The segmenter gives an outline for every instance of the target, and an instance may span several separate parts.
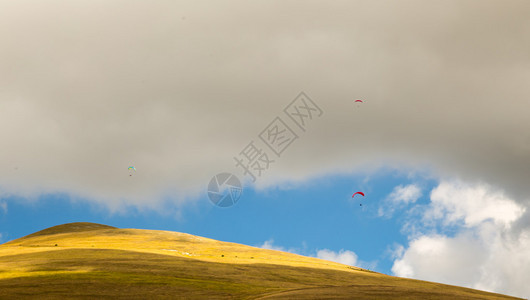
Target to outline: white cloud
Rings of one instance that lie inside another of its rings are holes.
[[[390,217],[394,212],[397,209],[404,207],[409,204],[414,203],[420,198],[422,194],[421,190],[419,186],[415,184],[410,184],[405,186],[401,185],[395,187],[393,190],[385,199],[380,205],[378,211],[378,216],[383,216]]]
[[[294,248],[290,248],[288,249],[284,247],[276,245],[274,245],[274,240],[272,239],[270,239],[266,241],[261,245],[257,247],[270,250],[274,250],[299,254],[297,250]]]
[[[7,213],[8,211],[8,209],[7,202],[3,201],[0,201],[0,211],[4,212],[2,213]]]
[[[367,262],[359,259],[357,255],[354,251],[341,249],[338,252],[327,249],[322,249],[317,251],[316,255],[312,256],[322,259],[332,261],[343,264],[362,268],[372,270],[376,269],[377,265],[377,261],[371,261]]]
[[[280,246],[275,246],[274,244],[274,240],[272,239],[270,239],[266,241],[260,246],[258,247],[265,249],[281,251],[285,251],[285,249],[284,248]]]
[[[308,255],[303,253],[299,249],[291,248],[287,249],[287,248],[281,246],[275,245],[273,239],[269,239],[259,246],[258,247],[265,249],[281,251],[288,252],[301,255],[310,256],[343,264],[373,270],[377,267],[377,261],[366,262],[358,259],[358,257],[356,253],[350,250],[346,250],[342,249],[337,252],[327,249],[317,250],[315,254]]]
[[[442,220],[447,224],[453,224],[459,221],[464,221],[465,226],[469,227],[477,225],[489,219],[493,220],[496,224],[508,226],[523,215],[525,209],[513,200],[508,198],[502,193],[485,184],[478,184],[474,186],[470,186],[458,181],[453,182],[443,182],[431,192],[431,208],[426,213],[426,218],[438,219]]]
[[[392,272],[398,276],[419,278],[426,280],[469,286],[473,284],[477,281],[479,273],[477,269],[469,266],[479,266],[484,259],[480,241],[475,241],[467,235],[450,238],[444,236],[436,235],[434,236],[423,236],[410,242],[409,247],[404,253],[402,257],[398,259],[392,268]]]
[[[398,276],[409,277],[446,283],[519,296],[530,297],[530,288],[526,281],[530,272],[530,230],[526,228],[514,232],[512,225],[523,216],[525,209],[499,191],[485,184],[468,185],[461,182],[453,181],[451,182],[442,182],[431,192],[431,204],[424,210],[425,214],[417,223],[422,222],[428,227],[423,227],[424,233],[411,232],[411,239],[407,248],[398,247],[395,253],[396,258],[391,271]],[[446,229],[456,230],[456,234],[450,235],[445,233]]]
[[[389,199],[393,202],[398,203],[402,202],[406,204],[412,203],[416,202],[418,198],[422,196],[421,190],[417,185],[413,184],[408,184],[410,185],[404,186],[400,185],[394,188],[393,192],[389,195]]]
[[[347,250],[340,250],[339,252],[335,252],[327,249],[325,249],[317,251],[316,257],[322,259],[336,262],[352,266],[358,266],[358,257],[353,251]]]

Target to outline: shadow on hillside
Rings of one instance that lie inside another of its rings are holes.
[[[0,289],[6,298],[34,297],[38,295],[49,297],[126,298],[174,298],[179,295],[186,298],[239,298],[274,297],[287,299],[292,298],[329,298],[395,299],[405,295],[410,299],[454,299],[516,299],[504,296],[458,287],[414,280],[405,279],[374,273],[336,270],[257,263],[253,264],[212,262],[170,255],[146,253],[134,251],[103,249],[66,249],[33,253],[12,255],[0,257],[0,266],[16,263],[16,267],[28,269],[23,276],[4,279],[0,280]],[[9,276],[10,270],[0,270]]]

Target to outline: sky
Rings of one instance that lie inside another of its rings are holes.
[[[172,230],[243,244],[286,251],[338,261],[392,275],[441,282],[530,298],[530,204],[530,84],[530,2],[525,0],[403,1],[176,1],[0,1],[0,209],[0,243],[55,225],[78,221],[96,222],[119,227]],[[238,179],[243,189],[235,204],[224,208],[211,203],[211,179],[225,172]],[[350,196],[359,190],[366,196]]]

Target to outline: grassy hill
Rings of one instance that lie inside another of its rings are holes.
[[[16,240],[0,245],[0,298],[35,298],[44,299],[67,298],[81,298],[146,299],[153,298],[184,299],[203,298],[226,299],[399,299],[517,299],[512,297],[459,287],[429,282],[394,277],[332,262],[279,251],[269,250],[215,240],[176,232],[117,228],[93,223],[70,223],[49,228]]]

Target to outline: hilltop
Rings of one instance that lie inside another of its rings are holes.
[[[26,236],[20,239],[30,238],[41,235],[50,235],[62,233],[72,233],[85,231],[89,231],[103,229],[116,229],[116,227],[101,224],[86,222],[74,222],[76,223],[71,223],[54,226],[34,233]]]
[[[134,229],[122,229],[94,223],[71,223],[52,227],[0,245],[0,295],[9,298],[62,298],[66,297],[93,298],[154,298],[281,299],[306,298],[369,299],[519,299],[511,297],[465,288],[429,282],[395,277],[320,259],[215,240],[178,232]]]

